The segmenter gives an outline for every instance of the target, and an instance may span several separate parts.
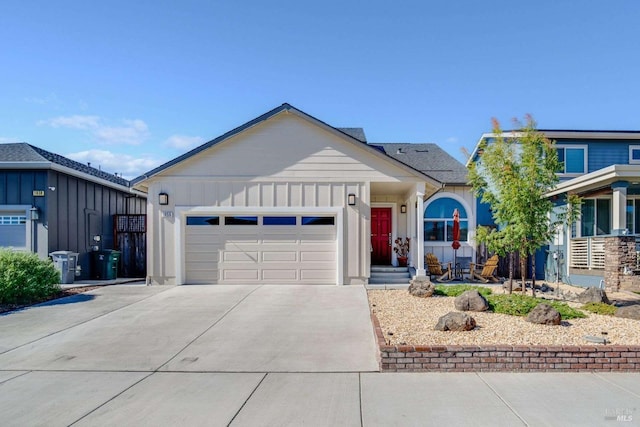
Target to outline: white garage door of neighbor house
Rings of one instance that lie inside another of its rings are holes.
[[[27,219],[23,210],[22,212],[0,212],[0,247],[12,247],[18,249],[26,249],[27,244],[26,239],[26,227]]]
[[[226,284],[236,283],[305,284],[335,284],[337,259],[336,250],[336,234],[335,217],[330,215],[289,215],[258,215],[252,216],[240,215],[200,216],[186,216],[185,249],[185,283],[190,284],[215,283]]]

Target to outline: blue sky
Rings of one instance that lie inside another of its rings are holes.
[[[463,162],[462,147],[470,151],[482,133],[490,131],[492,116],[509,128],[511,118],[532,114],[541,128],[574,129],[640,130],[640,81],[640,4],[637,0],[591,1],[401,1],[241,1],[45,1],[3,0],[0,6],[0,142],[23,141],[132,178],[285,102],[337,127],[363,127],[371,142],[435,142]]]

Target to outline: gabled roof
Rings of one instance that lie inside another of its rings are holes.
[[[381,147],[387,155],[413,168],[431,176],[441,182],[448,184],[467,184],[468,180],[468,172],[465,166],[443,150],[437,144],[431,143],[423,143],[419,144],[409,143],[370,143],[370,145]]]
[[[279,114],[285,112],[293,113],[329,130],[344,136],[355,143],[357,143],[366,150],[370,150],[372,154],[385,157],[403,168],[408,169],[422,176],[435,185],[442,183],[429,174],[415,168],[390,156],[385,156],[384,152],[373,146],[366,144],[366,139],[363,128],[340,128],[334,127],[298,109],[287,103],[283,104],[244,124],[218,137],[199,146],[176,158],[159,166],[136,178],[131,181],[131,185],[133,186],[154,176],[173,166],[174,166],[211,147],[222,142]]]
[[[13,169],[19,168],[36,169],[50,169],[55,165],[112,183],[120,186],[129,187],[129,181],[123,178],[103,171],[65,157],[25,143],[8,143],[4,144],[0,144],[0,168],[5,168],[10,167]]]

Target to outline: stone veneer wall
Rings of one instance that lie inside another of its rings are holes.
[[[605,265],[604,276],[606,289],[613,291],[626,290],[640,292],[640,275],[624,275],[625,266],[632,270],[636,270],[636,238],[633,236],[614,236],[612,237],[605,237]]]
[[[601,371],[640,371],[640,346],[591,345],[587,346],[514,346],[502,345],[468,346],[430,345],[418,346],[396,346],[386,345],[378,320],[372,312],[372,319],[380,352],[379,359],[382,372],[441,372],[518,371],[554,371],[558,372]]]

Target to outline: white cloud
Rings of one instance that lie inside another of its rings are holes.
[[[188,150],[202,144],[205,141],[204,138],[198,136],[172,135],[165,141],[164,145],[173,148],[180,150]]]
[[[75,115],[71,116],[62,116],[47,120],[42,120],[38,122],[38,125],[43,126],[43,125],[50,126],[54,128],[67,128],[84,130],[91,129],[95,129],[100,127],[100,118],[97,116],[92,116]]]
[[[62,116],[51,119],[39,121],[37,125],[46,126],[50,126],[54,128],[67,128],[81,130],[85,130],[97,140],[96,142],[107,145],[123,144],[130,145],[141,145],[149,136],[149,132],[147,124],[142,120],[138,119],[130,120],[122,120],[122,125],[115,126],[105,123],[105,120],[98,116],[84,115],[75,115],[71,116]]]
[[[448,138],[447,137],[446,142],[451,143],[456,143],[458,142],[458,138],[453,136]]]
[[[163,163],[163,161],[149,156],[138,157],[104,150],[93,149],[74,153],[65,154],[66,157],[82,163],[91,163],[91,166],[110,173],[117,173],[127,179],[132,179],[146,172]]]
[[[102,142],[106,144],[117,144],[138,145],[148,138],[149,134],[148,127],[144,121],[138,119],[134,120],[123,120],[124,126],[100,126],[93,131],[93,134]]]

